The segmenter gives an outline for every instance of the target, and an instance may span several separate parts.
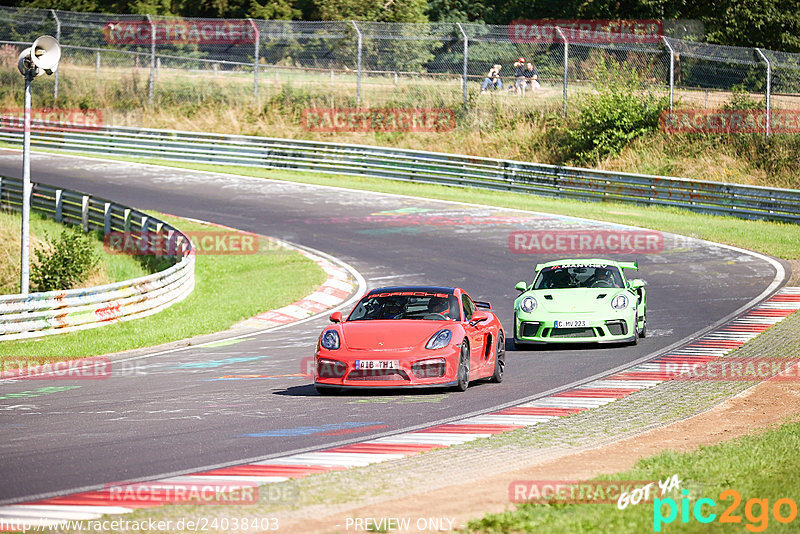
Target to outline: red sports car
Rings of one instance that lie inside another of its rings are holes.
[[[334,393],[343,387],[409,387],[452,386],[463,392],[471,380],[489,378],[496,383],[502,381],[505,363],[505,344],[503,328],[488,302],[474,301],[460,288],[434,287],[386,287],[372,290],[362,298],[345,321],[339,311],[329,317],[333,325],[324,329],[319,339],[315,356],[315,387],[320,394]]]

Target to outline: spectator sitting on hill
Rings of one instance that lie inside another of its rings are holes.
[[[534,66],[531,62],[528,62],[525,69],[523,73],[527,84],[529,84],[531,89],[537,89],[541,86],[538,81],[538,73]]]
[[[523,57],[519,57],[517,61],[513,64],[515,71],[515,83],[514,87],[516,92],[520,94],[524,94],[525,84],[526,86],[525,69],[525,60]]]
[[[485,93],[490,87],[495,90],[501,90],[503,86],[500,76],[501,65],[495,64],[488,72],[486,77],[483,82],[481,88],[481,93]]]

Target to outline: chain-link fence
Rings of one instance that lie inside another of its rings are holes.
[[[65,85],[126,83],[127,90],[119,91],[118,100],[129,106],[156,109],[161,105],[200,98],[205,83],[224,84],[229,99],[259,101],[289,85],[296,87],[322,87],[329,93],[332,105],[387,106],[406,101],[435,106],[462,103],[465,108],[481,107],[486,101],[498,105],[548,106],[568,112],[570,104],[591,88],[591,80],[601,62],[613,62],[640,75],[651,92],[669,96],[671,105],[716,109],[727,102],[733,90],[748,97],[769,116],[771,108],[797,108],[800,103],[800,55],[756,49],[713,45],[697,42],[685,24],[663,24],[661,33],[638,38],[609,33],[604,39],[587,39],[572,29],[556,26],[539,26],[533,38],[510,26],[458,23],[412,24],[346,21],[324,22],[215,19],[182,19],[0,7],[0,63],[14,67],[17,53],[42,33],[57,36],[64,50],[58,77],[36,88],[41,92],[52,91],[55,106]],[[492,98],[499,95],[526,97],[522,100]],[[530,61],[535,77],[524,72]],[[501,65],[499,73],[491,74],[492,65]],[[17,84],[10,76],[2,81]]]

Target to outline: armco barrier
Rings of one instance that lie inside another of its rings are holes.
[[[194,289],[194,248],[189,238],[170,225],[148,214],[93,196],[41,184],[33,184],[32,208],[63,223],[79,224],[84,231],[101,230],[106,234],[110,232],[130,232],[132,239],[154,232],[162,232],[169,235],[177,250],[176,263],[163,271],[135,279],[83,289],[0,296],[0,341],[35,337],[96,327],[115,322],[142,317],[158,312],[185,298]],[[20,210],[22,199],[22,181],[0,176],[0,208]]]
[[[298,170],[510,191],[554,197],[680,207],[693,211],[755,219],[764,219],[800,223],[800,191],[657,176],[595,170],[394,148],[260,137],[120,127],[106,127],[90,131],[80,131],[79,127],[54,130],[34,125],[33,146],[45,149],[223,165]],[[0,130],[0,142],[21,143],[22,133],[12,130]]]

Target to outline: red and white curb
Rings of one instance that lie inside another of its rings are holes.
[[[55,526],[66,520],[94,520],[105,514],[120,514],[170,503],[186,502],[197,498],[191,492],[206,488],[223,487],[227,490],[277,482],[335,470],[340,470],[392,460],[438,448],[443,448],[533,425],[598,407],[676,377],[684,371],[670,371],[668,364],[690,364],[707,362],[729,353],[800,309],[800,288],[784,288],[770,298],[717,329],[683,346],[647,362],[571,389],[513,407],[449,423],[334,448],[162,479],[147,483],[137,483],[132,486],[148,486],[147,496],[143,496],[134,491],[113,492],[109,489],[84,492],[31,502],[0,507],[0,525],[27,523],[31,525]],[[157,492],[156,487],[174,490]]]
[[[327,280],[313,293],[284,307],[262,313],[239,323],[233,327],[255,327],[261,329],[285,325],[311,317],[317,314],[346,302],[356,289],[364,284],[353,278],[348,270],[320,254],[311,251],[276,238],[267,237],[269,241],[283,248],[297,252],[314,262],[327,274]],[[191,218],[182,217],[187,220],[257,237],[266,237],[236,229],[225,225]]]
[[[260,328],[283,325],[305,319],[345,302],[358,287],[358,283],[352,278],[347,270],[324,257],[304,249],[279,240],[274,241],[283,247],[297,252],[315,262],[327,275],[327,279],[315,292],[293,303],[278,309],[265,312],[240,323],[236,326],[252,326]]]

